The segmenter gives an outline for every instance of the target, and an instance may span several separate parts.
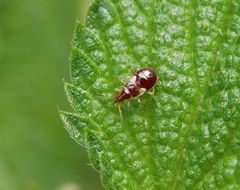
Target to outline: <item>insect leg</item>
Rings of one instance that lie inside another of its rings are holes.
[[[115,88],[115,91],[120,93],[120,92],[123,90],[119,88]]]
[[[147,92],[151,95],[154,95],[154,91],[155,93],[154,89],[153,87],[151,91],[149,91]]]
[[[123,121],[122,110],[121,112],[121,107],[122,106],[118,105],[119,114],[120,114],[121,121]]]

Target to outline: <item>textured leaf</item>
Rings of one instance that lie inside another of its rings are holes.
[[[73,39],[72,55],[70,60],[72,85],[65,84],[66,94],[75,114],[62,112],[62,117],[71,136],[79,143],[86,146],[94,167],[99,171],[104,185],[109,189],[145,189],[149,190],[168,189],[240,189],[240,35],[240,2],[236,0],[193,1],[189,0],[176,1],[138,0],[98,0],[90,8],[86,22],[86,26],[77,23]],[[132,99],[128,107],[126,103],[122,104],[123,121],[121,120],[117,105],[113,105],[116,88],[122,87],[121,80],[125,81],[139,68],[150,67],[155,69],[160,77],[153,96],[146,94],[141,96],[142,104]]]

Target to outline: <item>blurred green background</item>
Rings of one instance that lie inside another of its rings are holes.
[[[103,189],[97,172],[90,166],[86,151],[72,140],[64,129],[57,110],[57,106],[64,110],[70,110],[63,89],[63,79],[69,82],[68,58],[70,54],[70,44],[74,28],[76,18],[83,20],[91,1],[85,0],[0,0],[0,190],[98,190]]]

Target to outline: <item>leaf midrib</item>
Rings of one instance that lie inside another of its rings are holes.
[[[138,144],[140,143],[133,143],[138,141],[137,140],[135,137],[136,134],[134,134],[130,127],[129,131],[132,137],[132,143],[136,145],[139,151],[140,151],[143,158],[150,167],[151,174],[153,174],[152,177],[156,176],[157,171],[156,168],[155,161],[151,155],[152,150],[152,146],[151,145],[147,153],[144,153],[139,145]],[[107,0],[111,5],[112,6],[117,17],[117,19],[121,27],[121,30],[123,34],[123,39],[127,46],[130,53],[130,54],[135,61],[136,63],[140,63],[141,66],[142,67],[144,67],[141,63],[137,58],[137,57],[131,47],[129,43],[127,38],[124,36],[127,36],[123,22],[120,15],[118,11],[118,9],[115,5],[111,0]],[[147,117],[146,118],[149,124],[150,123],[150,119],[151,118]],[[151,139],[150,133],[146,133],[148,134],[148,139]],[[130,125],[125,125],[125,129],[126,128]],[[135,1],[134,1],[137,6],[139,7],[139,5],[137,5]],[[148,36],[152,35],[148,33]],[[149,23],[148,21],[148,25],[150,25]],[[153,187],[155,185],[154,183]],[[147,110],[150,111],[152,110]],[[151,156],[146,156],[149,155]],[[140,184],[142,183],[141,181]],[[152,130],[151,128],[150,130]]]

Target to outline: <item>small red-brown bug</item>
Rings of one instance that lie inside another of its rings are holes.
[[[121,92],[116,98],[115,103],[124,101],[124,100],[133,98],[138,97],[143,94],[150,89],[156,84],[157,80],[157,76],[156,72],[152,69],[148,68],[144,68],[137,71],[132,77],[125,85]]]
[[[141,96],[143,94],[149,90],[154,87],[157,81],[157,74],[153,69],[147,68],[142,69],[138,70],[124,86],[124,87],[120,92],[120,94],[116,97],[115,102],[116,103],[122,102],[127,99],[130,99]],[[121,109],[119,104],[119,111],[121,119],[122,121],[123,119]]]

